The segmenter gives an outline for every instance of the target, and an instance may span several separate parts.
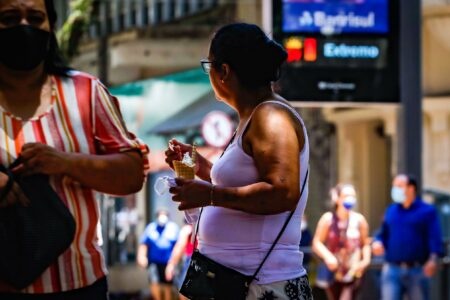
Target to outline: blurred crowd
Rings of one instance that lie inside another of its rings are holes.
[[[391,192],[392,203],[386,210],[383,220],[378,229],[374,230],[375,234],[371,238],[368,223],[363,215],[357,212],[358,196],[355,187],[348,183],[341,183],[330,189],[331,210],[323,214],[316,226],[315,234],[311,233],[306,215],[303,216],[301,224],[301,241],[299,246],[303,254],[303,265],[308,271],[313,287],[322,291],[329,300],[357,299],[362,287],[362,280],[374,257],[379,258],[384,262],[379,283],[380,299],[401,299],[405,296],[409,299],[430,299],[430,280],[437,271],[439,257],[443,255],[442,235],[437,212],[433,206],[424,202],[420,196],[415,178],[407,175],[398,175],[393,180]],[[187,299],[177,293],[184,279],[190,258],[195,248],[194,241],[195,230],[191,224],[184,224],[181,228],[171,220],[168,210],[162,208],[156,212],[155,220],[148,224],[140,239],[137,260],[139,266],[147,269],[151,299],[171,300],[175,297]]]

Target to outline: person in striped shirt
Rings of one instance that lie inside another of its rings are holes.
[[[98,245],[97,227],[99,216],[99,211],[94,191],[118,195],[124,195],[134,193],[141,189],[148,166],[146,156],[149,149],[126,129],[116,100],[95,77],[65,67],[59,55],[54,29],[56,16],[53,0],[1,0],[0,8],[0,163],[7,167],[20,156],[23,163],[12,171],[25,174],[43,173],[50,176],[50,184],[74,216],[77,226],[75,237],[70,247],[28,287],[17,292],[0,280],[0,299],[107,299],[106,267],[101,249]],[[14,193],[8,193],[1,203],[8,205],[18,202]],[[0,192],[8,177],[0,172]]]

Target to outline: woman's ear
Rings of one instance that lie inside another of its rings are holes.
[[[223,83],[229,79],[231,70],[229,65],[225,63],[224,62],[221,66],[221,72],[220,79],[222,83]]]

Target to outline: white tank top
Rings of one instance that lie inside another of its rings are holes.
[[[253,275],[272,245],[289,215],[289,212],[272,215],[258,215],[225,208],[208,206],[204,208],[202,214],[199,226],[198,241],[198,247],[201,253],[214,260],[226,266],[248,275]],[[301,235],[300,224],[307,200],[308,194],[308,183],[306,183],[304,192],[299,200],[293,216],[280,239],[257,276],[257,284],[266,284],[278,281],[293,279],[304,275],[306,272],[302,265],[303,255],[299,249]],[[252,157],[245,153],[242,147],[242,136],[238,134],[223,155],[213,166],[211,173],[212,182],[216,185],[230,187],[239,187],[249,185],[260,181],[258,172]],[[302,119],[292,107],[280,101],[267,101],[263,103],[276,103],[289,109],[296,117],[303,127],[304,139],[304,146],[299,154],[300,160],[300,190],[305,179],[309,163],[309,145],[307,132]],[[243,133],[250,122],[251,115],[244,128]]]

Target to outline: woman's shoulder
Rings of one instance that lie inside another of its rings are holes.
[[[93,75],[92,75],[88,73],[76,70],[69,70],[66,75],[68,76],[54,75],[54,76],[59,79],[64,81],[65,80],[85,80],[94,83],[98,83],[99,81],[99,79]]]
[[[359,223],[367,223],[366,218],[362,214],[358,212],[352,211],[352,213],[354,220],[358,222]]]
[[[283,113],[283,114],[289,111],[291,113],[295,111],[296,112],[295,108],[291,105],[288,101],[281,97],[273,97],[261,103],[260,103],[255,111],[255,114],[258,113],[266,115],[269,112],[276,112]]]
[[[333,219],[333,213],[331,212],[325,212],[321,217],[319,221],[319,223],[321,223],[325,225],[328,224],[328,225],[331,224],[331,223]]]

